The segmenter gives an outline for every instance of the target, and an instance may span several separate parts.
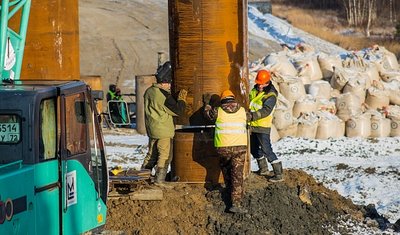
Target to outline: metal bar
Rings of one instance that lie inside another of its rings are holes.
[[[20,165],[19,167],[20,169],[23,161],[23,160],[20,160],[6,164],[0,166],[0,169],[15,165],[19,164]]]

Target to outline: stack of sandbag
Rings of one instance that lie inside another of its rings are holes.
[[[329,55],[316,52],[311,46],[303,44],[293,49],[287,48],[281,52],[271,54],[250,65],[250,75],[252,83],[259,69],[269,69],[272,73],[272,82],[279,92],[278,104],[275,109],[273,122],[276,129],[276,140],[286,136],[295,136],[320,139],[335,138],[344,136],[351,137],[373,137],[400,136],[400,66],[393,53],[387,51],[384,47],[376,46],[359,51],[340,55]]]

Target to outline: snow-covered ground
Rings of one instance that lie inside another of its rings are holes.
[[[393,223],[400,218],[400,138],[380,138],[376,139],[344,138],[324,140],[315,140],[287,137],[273,144],[274,150],[283,161],[284,167],[304,170],[313,176],[327,187],[337,191],[342,195],[353,200],[357,204],[375,204],[378,212],[386,217]],[[249,12],[249,28],[250,36],[255,35],[293,46],[299,42],[304,42],[313,46],[317,50],[332,54],[338,54],[346,51],[336,46],[314,37],[291,26],[286,22],[276,18],[269,14],[263,15],[255,9],[250,7]],[[128,168],[139,168],[147,150],[148,137],[130,132],[131,134],[118,135],[110,133],[105,135],[106,149],[110,167],[118,165]],[[254,158],[251,163],[252,170],[256,170],[257,166]]]

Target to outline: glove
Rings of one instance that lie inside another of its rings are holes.
[[[182,88],[179,92],[178,96],[178,100],[182,100],[182,101],[186,102],[187,94],[188,93],[187,90],[183,89]]]
[[[208,105],[210,102],[212,96],[213,95],[209,93],[205,93],[204,95],[203,93],[203,103],[204,105]]]

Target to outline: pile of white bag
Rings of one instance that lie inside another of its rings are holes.
[[[253,82],[258,70],[263,69],[271,70],[272,76],[272,81],[279,92],[277,105],[274,112],[273,126],[271,136],[272,140],[276,141],[283,137],[288,136],[322,139],[342,137],[377,137],[400,136],[400,67],[395,55],[384,48],[376,45],[358,52],[354,52],[343,55],[329,55],[315,52],[310,45],[300,45],[293,50],[287,49],[277,53],[270,54],[264,58],[250,65],[250,82]]]

